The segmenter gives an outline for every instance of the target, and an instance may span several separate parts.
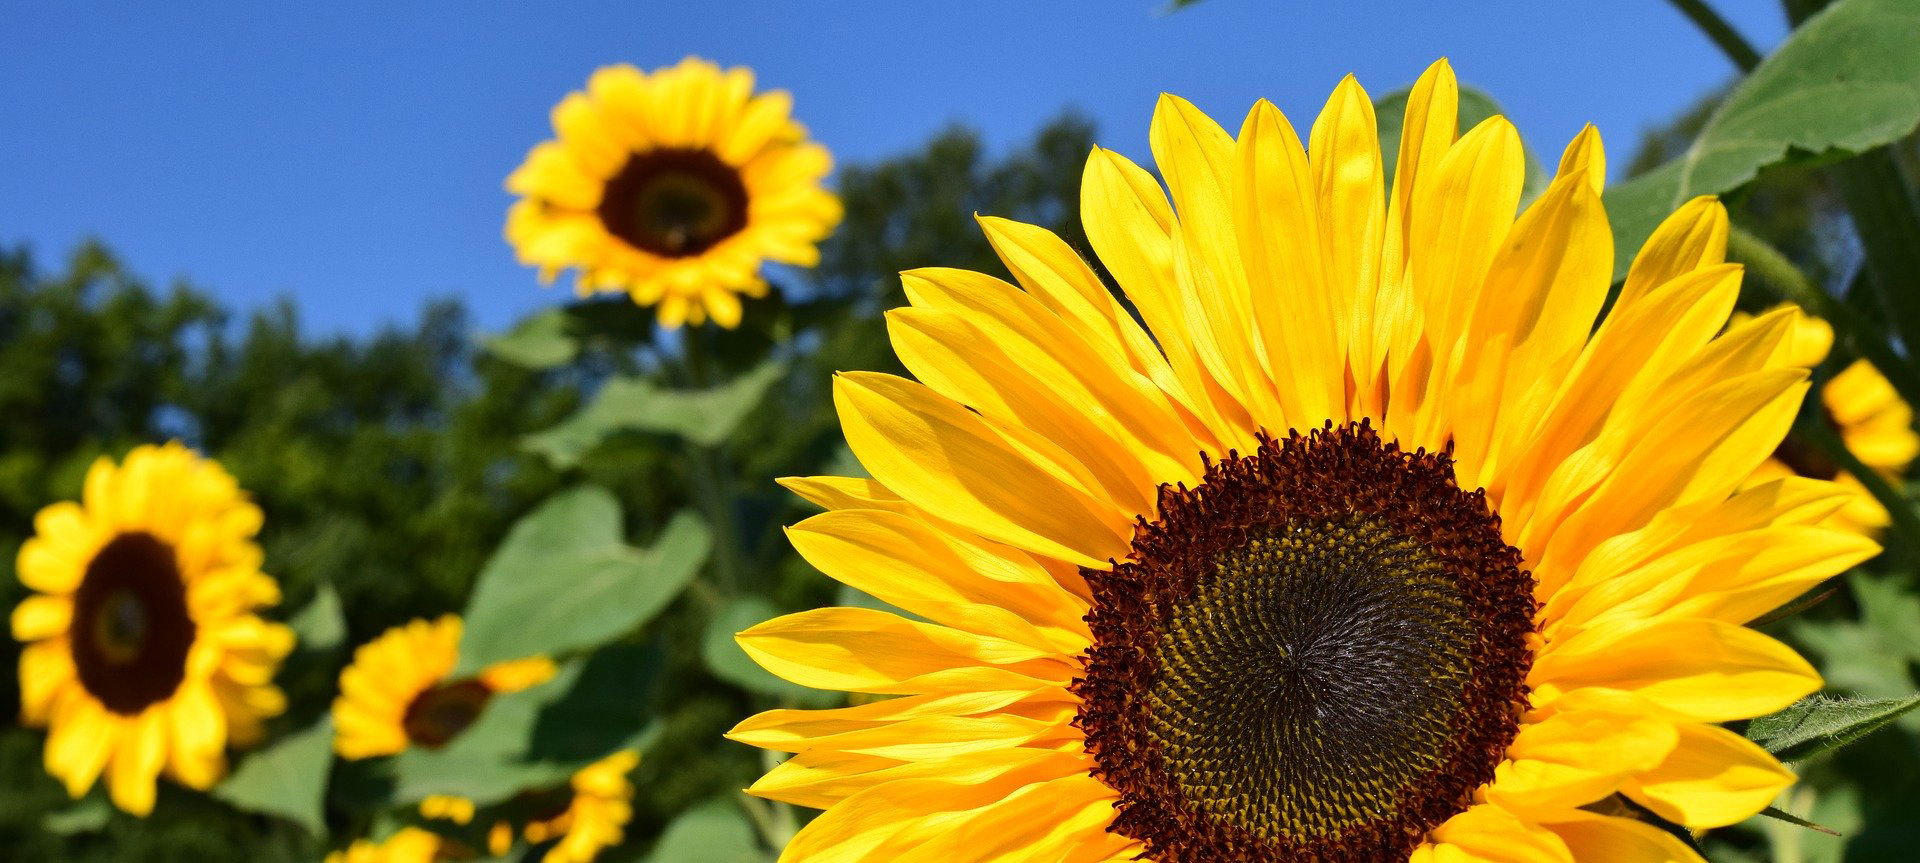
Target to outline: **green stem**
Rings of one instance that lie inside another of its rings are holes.
[[[1815,286],[1787,257],[1762,239],[1736,226],[1729,231],[1728,257],[1745,265],[1749,274],[1783,297],[1833,325],[1843,347],[1855,355],[1863,357],[1883,373],[1908,404],[1920,405],[1920,372],[1896,353],[1876,326],[1854,307]]]
[[[689,442],[688,447],[695,489],[714,531],[715,549],[713,558],[716,581],[723,592],[730,593],[740,586],[739,536],[733,513],[733,501],[721,454],[715,447]],[[693,388],[704,390],[710,385],[702,329],[690,328],[683,330],[683,353]]]
[[[1722,17],[1703,0],[1668,0],[1674,7],[1689,19],[1744,72],[1750,72],[1762,61],[1759,52],[1748,42]]]

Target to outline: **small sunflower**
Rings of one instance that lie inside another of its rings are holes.
[[[833,383],[842,430],[871,478],[803,478],[786,485],[829,511],[790,528],[795,549],[826,574],[916,616],[834,607],[777,618],[741,633],[739,643],[768,670],[806,686],[897,697],[831,710],[770,710],[735,727],[733,739],[794,755],[752,786],[755,795],[825,809],[786,847],[782,861],[1274,863],[1278,861],[1700,861],[1687,845],[1653,823],[1599,812],[1645,811],[1692,829],[1725,825],[1757,813],[1794,778],[1775,758],[1719,724],[1776,711],[1819,687],[1819,675],[1791,649],[1742,625],[1877,550],[1872,540],[1819,524],[1848,497],[1833,483],[1797,478],[1738,488],[1783,438],[1808,384],[1787,358],[1791,317],[1770,313],[1721,334],[1740,286],[1740,267],[1724,263],[1725,210],[1706,197],[1686,204],[1649,239],[1604,321],[1614,250],[1600,196],[1605,157],[1591,127],[1569,145],[1549,189],[1516,217],[1525,170],[1518,133],[1498,116],[1456,138],[1457,85],[1442,61],[1411,92],[1394,180],[1384,181],[1371,99],[1347,78],[1302,141],[1272,104],[1258,103],[1235,138],[1186,102],[1163,96],[1150,131],[1161,182],[1115,152],[1095,150],[1083,176],[1081,212],[1090,244],[1146,324],[1142,326],[1068,244],[1042,228],[985,218],[985,233],[1020,285],[947,268],[905,273],[910,308],[888,315],[895,353],[918,379],[848,372]]]
[[[622,750],[581,769],[571,778],[565,808],[556,815],[529,823],[522,832],[529,842],[535,844],[557,839],[542,859],[546,863],[590,863],[601,851],[622,841],[625,826],[632,818],[631,802],[636,790],[627,777],[641,760],[636,750]]]
[[[144,817],[153,806],[160,772],[183,785],[204,791],[224,776],[226,744],[249,745],[261,739],[263,721],[285,710],[285,697],[271,680],[295,641],[290,628],[258,618],[256,610],[280,601],[278,583],[260,571],[263,556],[255,540],[263,514],[219,465],[177,443],[133,448],[119,466],[103,456],[85,476],[82,501],[51,504],[35,517],[35,533],[20,549],[16,571],[21,582],[36,592],[12,611],[12,635],[25,644],[20,660],[23,722],[49,728],[44,766],[78,798],[104,773],[115,806]]]
[[[459,859],[471,859],[474,855],[467,853],[448,853],[456,850],[439,834],[416,827],[403,827],[382,841],[357,840],[345,849],[328,854],[324,863],[431,863]]]
[[[626,292],[638,305],[657,305],[658,321],[670,328],[711,318],[722,327],[736,327],[742,315],[741,296],[760,297],[767,290],[759,271],[764,260],[809,267],[818,261],[817,245],[841,218],[840,202],[820,184],[831,168],[831,156],[790,116],[791,98],[784,90],[754,94],[754,74],[742,66],[726,70],[691,56],[675,66],[644,74],[628,64],[603,67],[594,73],[585,92],[572,92],[552,111],[556,139],[538,144],[506,181],[507,190],[523,197],[509,209],[505,232],[523,264],[539,267],[544,281],[566,268],[578,269],[578,292]]]
[[[1889,481],[1897,484],[1920,452],[1920,435],[1913,430],[1913,411],[1879,370],[1865,359],[1857,359],[1827,381],[1820,394],[1825,415],[1846,447],[1865,465]],[[1830,518],[1830,524],[1874,536],[1888,526],[1891,516],[1858,478],[1840,469],[1829,457],[1796,440],[1788,439],[1753,475],[1750,485],[1794,475],[1834,481],[1854,493],[1850,501]],[[1810,368],[1824,362],[1834,341],[1831,326],[1821,319],[1801,314],[1797,320],[1792,350],[1794,364]]]
[[[335,730],[334,750],[345,759],[358,759],[400,753],[412,745],[438,749],[476,721],[493,695],[522,690],[551,679],[555,668],[549,659],[538,657],[496,664],[469,679],[448,679],[456,666],[463,622],[451,613],[433,621],[418,619],[391,629],[355,650],[353,661],[340,675],[340,693],[332,707]]]

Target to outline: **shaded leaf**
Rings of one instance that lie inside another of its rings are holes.
[[[591,403],[561,423],[526,438],[523,446],[562,468],[570,467],[610,435],[622,431],[640,431],[678,435],[697,444],[711,446],[724,442],[785,371],[784,364],[768,361],[718,386],[703,390],[668,390],[640,377],[617,377],[607,381]]]
[[[1391,190],[1397,165],[1397,158],[1410,88],[1404,87],[1376,99],[1374,105],[1386,187]],[[1459,89],[1458,118],[1458,131],[1463,134],[1490,117],[1505,114],[1493,98],[1477,88],[1461,85]],[[1550,178],[1531,147],[1523,144],[1526,169],[1522,198],[1523,202],[1530,201],[1543,191]]]
[[[302,651],[327,652],[338,648],[346,638],[346,623],[338,594],[330,584],[323,582],[310,602],[286,621],[297,637],[297,648]]]
[[[114,809],[103,794],[95,793],[85,797],[66,808],[47,813],[40,822],[42,829],[55,835],[70,835],[96,832],[105,827],[111,818]]]
[[[212,795],[241,809],[288,818],[318,838],[326,835],[323,805],[332,758],[333,729],[330,716],[324,715],[311,726],[280,739],[270,746],[245,757],[230,776],[213,789]]]
[[[466,610],[458,674],[472,674],[493,663],[540,655],[552,656],[593,647],[629,632],[649,620],[677,596],[707,557],[711,542],[706,524],[690,512],[676,513],[649,548],[637,549],[624,543],[620,505],[611,493],[596,486],[584,486],[556,495],[515,524],[480,574]]]
[[[1746,736],[1783,760],[1796,761],[1853,742],[1891,723],[1905,713],[1920,705],[1920,693],[1903,699],[1845,699],[1814,695],[1771,715],[1754,719],[1747,728]]]
[[[1838,831],[1799,817],[1785,811],[1769,805],[1759,813],[1763,816],[1790,824],[1833,836],[1841,836]]]
[[[1632,258],[1663,217],[1694,196],[1725,193],[1746,183],[1766,167],[1797,153],[1828,157],[1857,153],[1897,140],[1920,124],[1920,27],[1920,6],[1906,0],[1839,0],[1801,26],[1724,100],[1682,156],[1652,171],[1608,189],[1605,200],[1615,235],[1615,279],[1623,277]]]
[[[530,369],[545,369],[567,364],[578,354],[579,344],[566,332],[568,316],[562,308],[547,308],[522,321],[511,330],[502,334],[481,336],[478,341],[486,351],[508,362]]]
[[[721,679],[753,692],[810,705],[824,704],[837,699],[837,694],[813,689],[789,682],[766,671],[744,653],[734,639],[735,633],[778,616],[778,612],[770,602],[756,595],[733,599],[710,620],[703,635],[702,658],[708,670]]]
[[[773,856],[760,849],[752,827],[735,803],[728,799],[718,798],[693,806],[676,818],[666,829],[647,859],[649,863],[767,863]]]

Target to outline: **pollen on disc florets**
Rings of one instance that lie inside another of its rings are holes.
[[[1096,775],[1119,793],[1113,831],[1141,841],[1157,863],[1221,863],[1225,861],[1375,861],[1405,858],[1429,830],[1470,805],[1474,790],[1488,781],[1516,731],[1531,657],[1532,582],[1481,492],[1459,489],[1447,453],[1403,452],[1364,424],[1328,426],[1281,440],[1263,436],[1256,452],[1210,463],[1198,487],[1162,486],[1156,520],[1140,519],[1128,558],[1105,571],[1083,570],[1093,594],[1086,673],[1072,687],[1083,703],[1077,721],[1098,764]]]

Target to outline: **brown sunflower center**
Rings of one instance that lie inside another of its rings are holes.
[[[147,707],[171,696],[182,682],[196,629],[187,606],[186,588],[170,545],[145,532],[128,532],[114,537],[93,556],[74,595],[72,651],[78,677],[84,688],[112,712],[135,716]]]
[[[1774,453],[1774,457],[1786,465],[1799,476],[1825,480],[1835,480],[1842,472],[1838,464],[1821,449],[1806,443],[1796,437],[1789,437],[1782,440]],[[1837,437],[1841,432],[1840,424],[1829,409],[1822,406],[1822,420]]]
[[[738,170],[707,150],[667,148],[634,154],[606,186],[597,212],[608,232],[639,249],[665,257],[686,257],[700,254],[747,226],[749,195]]]
[[[1513,738],[1531,656],[1532,582],[1480,493],[1460,490],[1447,455],[1402,452],[1362,423],[1264,442],[1255,453],[1211,464],[1198,488],[1162,487],[1158,521],[1140,524],[1128,559],[1108,571],[1085,570],[1094,598],[1086,675],[1073,685],[1084,703],[1078,718],[1103,780],[1120,794],[1113,831],[1140,840],[1159,863],[1250,861],[1373,861],[1405,858],[1429,830],[1468,806]]]
[[[423,691],[410,702],[403,716],[403,727],[410,741],[428,748],[438,748],[447,744],[477,720],[493,694],[492,690],[480,681],[468,679],[442,684]]]

